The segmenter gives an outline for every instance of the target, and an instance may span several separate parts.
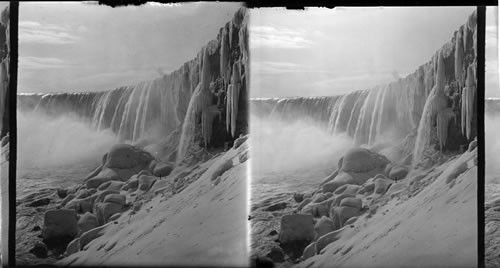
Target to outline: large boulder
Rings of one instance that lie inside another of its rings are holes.
[[[343,194],[356,194],[358,191],[360,187],[359,185],[347,184],[342,186],[341,186],[335,190],[334,194],[338,195]]]
[[[359,210],[362,208],[362,200],[358,198],[352,197],[346,197],[340,202],[340,206],[351,207],[356,209]]]
[[[357,195],[348,193],[343,193],[343,194],[336,196],[332,204],[332,206],[339,206],[343,199],[348,198],[353,198]]]
[[[122,186],[121,190],[126,191],[130,190],[134,191],[137,190],[139,184],[139,180],[138,180],[137,176],[132,176],[132,178],[131,178]]]
[[[393,182],[392,180],[384,178],[376,178],[374,182],[374,191],[376,194],[380,194],[380,195],[385,193],[389,187]]]
[[[100,185],[98,188],[99,191],[108,190],[113,190],[120,191],[123,186],[125,183],[121,181],[109,181]]]
[[[112,147],[107,154],[105,161],[104,167],[108,168],[117,169],[139,169],[137,172],[144,168],[147,168],[150,162],[154,159],[152,155],[145,151],[128,144],[117,144]]]
[[[314,227],[314,229],[316,233],[316,239],[332,231],[336,230],[334,222],[329,218],[325,216],[322,216],[316,223]]]
[[[342,159],[342,164],[340,170],[344,172],[365,173],[375,169],[383,169],[390,161],[384,156],[369,150],[365,148],[357,147],[349,150],[345,153]]]
[[[155,166],[153,171],[153,175],[157,177],[164,177],[169,175],[173,169],[174,167],[174,165],[170,163],[160,162],[158,162]]]
[[[58,242],[67,243],[73,239],[78,233],[78,224],[77,214],[75,210],[65,209],[56,209],[45,212],[44,219],[44,225],[42,229],[42,236],[47,246],[51,247],[52,244],[57,244]]]
[[[400,180],[404,179],[407,175],[409,171],[406,167],[397,165],[397,166],[392,167],[391,172],[390,170],[389,177],[393,180]]]
[[[315,255],[316,255],[316,242],[313,242],[307,246],[304,250],[302,257],[303,260],[305,260]]]
[[[332,208],[331,217],[332,215],[333,220],[337,227],[342,227],[349,218],[354,217],[361,215],[361,211],[359,209],[351,207],[345,206],[339,206],[341,207],[336,207]]]
[[[312,241],[315,237],[313,216],[309,214],[292,214],[290,215],[286,215],[281,218],[281,226],[278,239],[282,243],[287,243],[297,241],[305,241],[303,240]]]
[[[290,256],[292,260],[299,258],[302,254],[306,246],[312,242],[315,236],[313,216],[309,214],[293,214],[289,215],[286,215],[281,218],[281,227],[278,238],[281,246],[286,254]]]
[[[321,249],[322,250],[328,245],[338,240],[341,236],[341,234],[344,229],[345,228],[341,228],[341,229],[333,231],[322,236],[317,240],[315,245],[316,247],[316,253],[319,254],[321,253]]]
[[[33,254],[38,258],[47,258],[48,256],[48,249],[46,245],[43,242],[37,241],[29,252]]]
[[[103,235],[106,227],[110,225],[108,224],[107,224],[92,229],[84,233],[80,236],[79,242],[80,250],[83,250],[85,246],[93,240]]]
[[[93,214],[89,212],[86,212],[86,213],[82,215],[78,221],[79,234],[82,234],[89,230],[94,228],[98,226],[98,224],[97,217]]]
[[[101,225],[107,223],[108,219],[114,214],[122,212],[123,206],[119,204],[115,203],[106,202],[104,203],[98,203],[96,206],[96,214],[99,225]]]
[[[68,256],[77,252],[80,250],[80,238],[77,238],[73,240],[67,245],[65,255]]]

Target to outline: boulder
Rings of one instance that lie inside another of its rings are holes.
[[[342,229],[336,230],[326,234],[320,237],[316,242],[316,254],[320,254],[321,250],[322,250],[328,245],[340,239],[342,231],[345,229],[343,227]]]
[[[98,224],[97,217],[93,214],[89,212],[86,212],[86,213],[82,215],[78,221],[79,234],[82,234],[89,230],[94,228],[98,226]]]
[[[334,222],[329,218],[325,216],[322,216],[316,223],[314,227],[314,229],[316,233],[316,239],[332,231],[336,230]]]
[[[69,243],[66,248],[66,254],[64,255],[68,256],[77,252],[80,250],[80,238],[76,238]]]
[[[477,138],[475,139],[469,143],[469,146],[467,150],[468,152],[472,152],[477,146]]]
[[[279,236],[278,238],[281,243],[287,243],[297,241],[312,241],[315,236],[314,227],[314,223],[312,215],[308,214],[292,214],[290,215],[286,215],[281,218],[281,222]]]
[[[144,191],[148,191],[151,187],[158,179],[158,178],[153,176],[141,175],[138,179],[138,186],[139,190]]]
[[[381,195],[385,193],[389,187],[393,182],[392,180],[388,179],[381,178],[377,178],[374,182],[374,192],[377,194],[381,194]]]
[[[154,169],[157,163],[158,163],[157,160],[153,159],[148,165],[147,170],[151,172],[151,175],[153,171],[154,173]]]
[[[108,219],[114,214],[122,212],[123,206],[119,204],[107,202],[103,203],[98,203],[96,206],[96,214],[99,225],[101,225],[107,223]]]
[[[113,190],[120,191],[123,186],[126,183],[119,181],[109,181],[100,185],[98,188],[99,191],[108,190]]]
[[[135,169],[140,168],[138,171],[144,167],[147,168],[149,163],[154,159],[152,155],[145,151],[128,144],[116,144],[108,151],[104,167],[108,168],[119,169]]]
[[[317,217],[328,216],[329,206],[329,201],[324,201],[321,203],[310,203],[303,208],[302,211],[303,214],[310,214],[314,217]]]
[[[33,254],[38,258],[47,258],[48,256],[48,249],[46,245],[43,242],[37,241],[33,247],[29,252]]]
[[[70,194],[66,196],[61,202],[61,206],[63,206],[63,207],[70,201],[75,198],[76,195],[74,194]]]
[[[156,194],[160,192],[168,189],[173,190],[173,182],[172,184],[170,180],[163,179],[159,179],[161,180],[157,180],[152,186],[150,190],[152,192]]]
[[[390,161],[384,156],[369,150],[365,148],[357,147],[349,150],[344,154],[340,170],[346,172],[365,173],[375,169],[383,169]]]
[[[66,197],[68,194],[68,190],[66,189],[59,188],[58,190],[57,188],[57,193],[58,197],[62,199]]]
[[[236,149],[248,139],[248,135],[244,135],[246,136],[241,136],[235,140],[232,148],[235,149]]]
[[[119,204],[119,205],[124,206],[126,202],[126,196],[121,194],[109,194],[104,198],[104,202]]]
[[[316,194],[313,198],[312,203],[320,203],[326,200],[327,198],[327,196],[326,195],[322,193],[320,193]]]
[[[303,201],[304,199],[304,194],[302,193],[294,193],[293,198],[295,201],[295,202],[299,203]]]
[[[27,204],[28,207],[34,207],[45,206],[49,204],[51,200],[50,198],[42,198],[37,200],[30,202],[32,203]]]
[[[82,199],[87,197],[91,195],[91,191],[90,193],[89,189],[82,189],[80,190],[79,190],[76,194],[75,198],[78,199]]]
[[[339,206],[342,200],[346,198],[353,198],[357,195],[353,194],[346,193],[339,195],[335,197],[334,201],[332,202],[332,206]]]
[[[372,194],[374,190],[374,186],[375,186],[374,182],[368,182],[361,186],[357,193],[361,195]]]
[[[302,257],[303,260],[305,260],[315,255],[316,255],[316,242],[313,242],[307,246],[304,250]]]
[[[285,254],[283,250],[279,247],[274,246],[271,250],[266,256],[270,258],[274,262],[280,263],[284,261],[285,259]]]
[[[307,198],[305,199],[301,202],[297,208],[297,211],[300,211],[307,205],[311,202],[312,202],[312,199],[311,198]]]
[[[331,181],[338,175],[339,171],[337,168],[336,170],[326,177],[320,184],[320,186],[322,186],[327,183]]]
[[[77,215],[75,210],[63,209],[56,209],[45,212],[44,219],[44,225],[42,229],[42,236],[46,244],[56,240],[61,240],[69,242],[72,239],[78,234]]]
[[[160,162],[156,164],[154,169],[153,171],[153,175],[157,177],[164,177],[169,175],[172,171],[174,167],[174,164],[170,163]]]
[[[358,191],[360,187],[359,185],[347,184],[342,186],[341,186],[335,190],[334,194],[338,195],[343,194],[356,194]]]
[[[110,194],[120,194],[120,192],[119,191],[111,190],[106,190],[98,194],[95,200],[96,205],[98,203],[99,203],[103,202],[105,197]]]
[[[79,242],[80,250],[84,249],[85,246],[93,240],[103,235],[104,233],[104,229],[110,224],[106,224],[92,229],[84,233],[80,236]]]
[[[264,211],[267,211],[272,212],[285,209],[287,207],[287,203],[285,202],[280,202],[269,206],[264,209]]]
[[[344,226],[345,223],[349,218],[354,217],[361,215],[361,211],[359,209],[351,207],[343,206],[339,207],[334,207],[331,214],[334,222],[339,228]]]
[[[358,198],[352,197],[347,197],[341,200],[343,201],[340,202],[340,206],[343,206],[355,208],[358,210],[360,210],[362,207],[362,200]]]
[[[130,189],[134,191],[137,190],[139,182],[138,178],[136,177],[132,177],[122,186],[121,190],[126,191],[128,191]]]
[[[392,168],[389,174],[389,178],[390,178],[393,180],[400,180],[404,179],[407,175],[409,171],[406,167],[397,165]]]

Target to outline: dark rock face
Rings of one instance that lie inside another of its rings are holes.
[[[45,213],[44,220],[44,225],[42,231],[43,242],[47,245],[48,248],[54,248],[58,251],[64,251],[67,245],[78,233],[78,229],[76,211],[67,209],[57,209],[55,210],[50,210]]]
[[[282,262],[285,260],[285,256],[284,252],[281,248],[277,247],[273,247],[270,252],[266,255],[268,257],[275,262],[281,263]]]
[[[285,254],[289,255],[292,259],[296,259],[300,257],[304,249],[310,242],[314,240],[315,236],[313,216],[310,214],[293,214],[289,215],[286,215],[281,218],[281,228],[279,234],[280,247],[284,250]]]
[[[39,199],[32,202],[27,205],[29,207],[34,207],[45,206],[49,204],[51,200],[50,198],[41,198],[43,199]]]
[[[47,258],[48,256],[48,249],[46,245],[42,242],[38,242],[40,241],[36,242],[34,246],[30,251],[30,253],[34,254],[36,257],[41,258]]]

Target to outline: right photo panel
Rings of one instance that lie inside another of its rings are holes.
[[[475,267],[478,263],[477,195],[478,191],[477,104],[477,52],[477,7],[341,8],[311,8],[301,11],[272,8],[252,9],[249,29],[251,64],[250,118],[251,172],[250,192],[251,256],[259,263],[273,263],[278,267]],[[490,100],[487,105],[486,138],[487,156],[495,156],[496,141],[490,142],[495,134],[494,113],[500,114],[500,101]],[[495,183],[495,164],[486,162],[489,183]],[[489,96],[500,96],[496,85]],[[487,191],[486,200],[494,200],[493,194]],[[488,27],[498,25],[488,17]],[[488,30],[487,38],[497,33]]]
[[[499,253],[500,243],[500,171],[498,151],[500,147],[499,126],[500,128],[500,92],[498,68],[498,7],[488,6],[486,10],[485,61],[485,113],[484,117],[485,123],[485,221],[485,267],[500,267],[500,257]]]

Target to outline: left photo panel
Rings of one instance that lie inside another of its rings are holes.
[[[224,3],[148,4],[114,8],[89,2],[32,3],[19,3],[19,62],[17,86],[17,137],[15,261],[17,265],[166,266],[248,266],[248,224],[247,161],[249,65],[247,24],[250,16],[242,3]],[[8,45],[4,50],[5,34],[4,12],[8,12],[4,5],[0,29],[2,84],[0,111],[4,111],[5,76],[8,82]],[[8,142],[8,131],[2,127],[2,149]],[[2,150],[2,162],[9,152]]]
[[[10,85],[10,74],[9,69],[11,52],[10,47],[10,7],[9,2],[0,2],[0,146],[0,205],[1,203],[0,228],[1,232],[0,237],[0,265],[6,264],[8,260],[9,232],[8,234],[9,212],[9,160],[10,144],[9,140],[10,134],[10,129],[9,110],[11,94],[13,94]]]

